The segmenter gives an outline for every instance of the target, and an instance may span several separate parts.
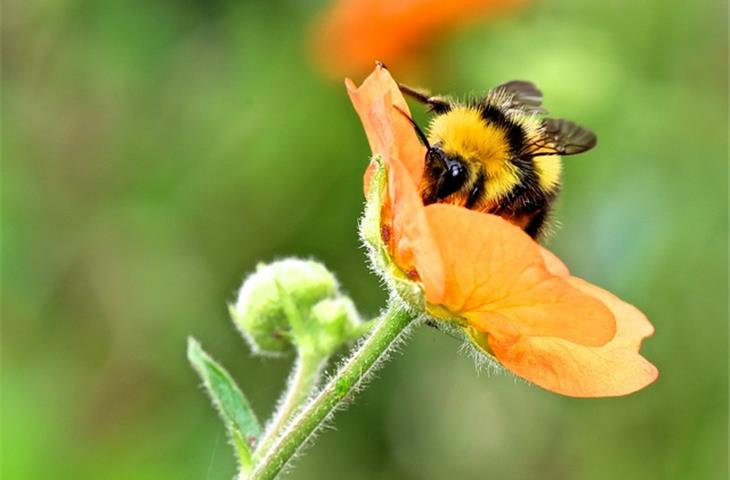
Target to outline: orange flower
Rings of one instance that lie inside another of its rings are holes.
[[[418,189],[423,172],[425,151],[407,120],[393,106],[408,112],[408,108],[395,83],[386,69],[379,66],[358,89],[347,79],[348,93],[362,121],[375,158],[365,174],[366,195],[372,186],[373,175],[382,163],[387,180],[382,197],[379,224],[383,250],[400,278],[419,286],[427,313],[436,318],[456,322],[477,348],[519,376],[551,391],[575,397],[617,396],[631,393],[653,382],[658,374],[656,368],[638,353],[642,339],[653,334],[653,327],[640,311],[604,290],[571,275],[563,263],[519,229],[500,217],[448,204],[423,205]]]
[[[387,62],[398,62],[439,33],[494,10],[523,3],[523,0],[453,0],[444,2],[440,0],[338,0],[318,24],[315,31],[315,54],[327,70],[336,75],[343,71],[354,72],[363,72],[368,70],[377,58]]]

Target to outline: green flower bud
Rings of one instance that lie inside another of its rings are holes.
[[[324,299],[311,308],[311,318],[316,324],[316,331],[312,337],[312,348],[316,349],[320,354],[329,355],[346,342],[358,337],[362,332],[362,324],[361,319],[353,303],[348,297]]]
[[[290,258],[267,264],[260,264],[255,272],[244,281],[235,304],[230,309],[232,317],[255,353],[266,354],[278,354],[292,350],[294,339],[303,337],[311,307],[324,299],[336,297],[338,290],[337,278],[321,264],[315,261]]]

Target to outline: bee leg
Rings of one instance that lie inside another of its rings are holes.
[[[437,330],[440,330],[440,328],[438,324],[433,320],[429,320],[431,319],[425,321],[425,323],[426,325]]]
[[[482,197],[484,192],[485,175],[482,171],[478,177],[470,193],[466,203],[465,207],[469,209],[473,208]]]
[[[430,95],[426,92],[418,90],[400,83],[398,85],[401,92],[424,104],[428,105],[434,113],[440,114],[448,112],[451,108],[450,103],[442,98]]]

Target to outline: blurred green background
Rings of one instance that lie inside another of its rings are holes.
[[[245,274],[258,262],[292,254],[317,257],[333,269],[363,312],[374,315],[385,300],[357,242],[356,223],[362,206],[361,177],[370,151],[342,84],[319,73],[307,47],[313,20],[329,5],[320,1],[8,1],[3,15],[2,336],[2,474],[7,479],[231,479],[236,467],[222,427],[185,359],[186,336],[193,335],[236,376],[262,419],[268,416],[286,377],[290,361],[253,359],[229,320],[226,308]],[[661,369],[658,383],[634,395],[619,399],[579,400],[556,396],[503,375],[479,375],[456,341],[426,327],[414,337],[296,465],[288,479],[711,479],[727,477],[728,427],[727,3],[708,0],[696,2],[559,0],[538,2],[437,38],[423,56],[429,60],[400,78],[446,93],[480,92],[508,78],[532,79],[544,90],[548,109],[596,129],[600,146],[592,153],[566,161],[564,191],[557,210],[562,227],[549,244],[577,273],[643,308],[657,328],[642,352]],[[388,65],[398,78],[400,65]]]

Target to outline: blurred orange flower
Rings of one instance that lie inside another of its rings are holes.
[[[604,290],[571,275],[563,263],[517,227],[497,216],[446,204],[423,205],[418,189],[423,172],[425,151],[409,123],[393,106],[408,112],[408,106],[386,68],[378,67],[359,88],[346,81],[350,97],[363,123],[373,154],[381,157],[387,173],[387,191],[384,196],[380,224],[381,236],[391,260],[406,278],[421,285],[428,312],[435,317],[456,321],[479,349],[519,376],[548,390],[575,397],[617,396],[631,393],[653,382],[658,376],[657,369],[638,353],[642,339],[653,334],[653,327],[640,311]],[[366,193],[376,164],[372,162],[365,175]]]
[[[377,58],[387,62],[399,62],[427,42],[432,40],[439,34],[465,22],[507,7],[522,4],[525,0],[453,0],[449,1],[435,0],[337,0],[315,27],[314,48],[316,57],[330,73],[338,76],[343,72],[366,72]]]

